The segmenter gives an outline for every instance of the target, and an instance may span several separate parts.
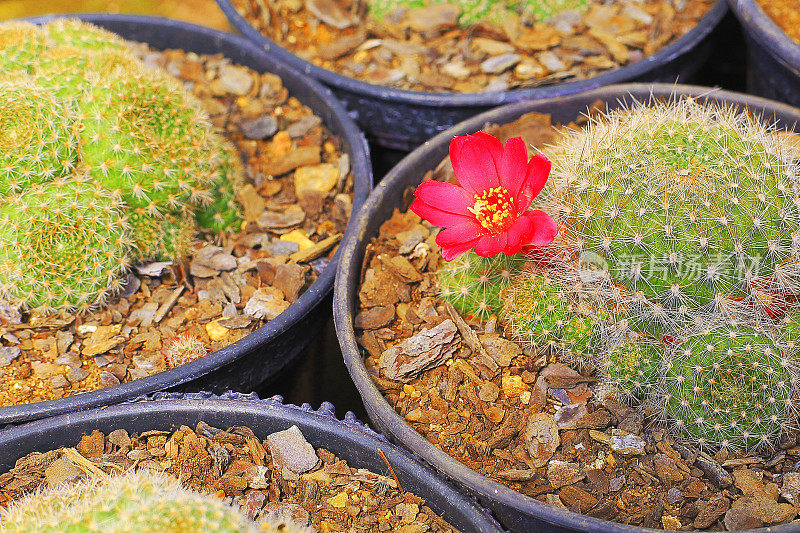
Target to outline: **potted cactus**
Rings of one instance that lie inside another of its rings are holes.
[[[401,449],[394,446],[349,414],[339,421],[329,403],[317,409],[284,405],[279,397],[264,399],[232,392],[217,397],[206,393],[182,394],[172,393],[119,405],[35,421],[5,430],[1,435],[0,524],[9,531],[89,531],[101,524],[110,531],[139,531],[147,525],[158,531],[336,531],[377,528],[381,523],[436,532],[469,531],[501,532],[501,528],[487,512]]]
[[[333,280],[334,253],[351,210],[370,187],[365,141],[324,89],[275,64],[246,42],[211,30],[165,20],[100,15],[88,18],[109,28],[63,19],[5,23],[0,30],[3,53],[0,195],[0,295],[4,390],[0,418],[9,423],[111,402],[205,378],[209,387],[250,389],[274,375],[301,351],[309,339],[291,333],[320,325],[325,315],[322,303]],[[125,41],[120,35],[151,43],[154,48]]]
[[[798,387],[796,287],[798,194],[797,136],[774,127],[791,128],[797,117],[791,108],[726,92],[702,95],[700,88],[633,85],[550,102],[518,104],[475,118],[408,157],[376,191],[362,214],[363,239],[349,241],[335,294],[335,319],[346,362],[374,422],[489,504],[505,526],[515,531],[554,526],[571,530],[627,531],[632,527],[740,530],[789,522],[797,515],[788,490],[796,481],[782,451],[795,446]],[[770,472],[776,498],[768,498],[763,471]],[[605,103],[581,121],[580,115],[599,99]],[[410,206],[402,188],[417,186]],[[458,427],[456,435],[446,429],[445,421]],[[358,257],[369,247],[367,265]],[[394,313],[382,311],[394,299]],[[526,145],[541,153],[530,158]]]
[[[154,528],[160,531],[258,532],[273,533],[305,533],[313,530],[290,523],[253,522],[238,510],[214,497],[193,492],[183,487],[176,479],[154,471],[136,470],[116,476],[69,484],[32,494],[14,504],[4,513],[3,520],[7,531],[63,531],[69,529],[90,531],[102,524],[104,531],[135,531],[147,528]]]
[[[218,4],[240,32],[284,61],[326,83],[357,115],[359,124],[381,147],[407,151],[456,123],[499,104],[575,93],[602,85],[632,81],[687,81],[709,55],[712,43],[708,36],[727,11],[723,2],[645,2],[630,6],[624,2],[595,2],[583,0],[545,1],[512,1],[368,0],[358,1],[332,0],[282,1],[271,4],[249,0],[218,0]]]

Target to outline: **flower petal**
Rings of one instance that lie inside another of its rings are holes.
[[[464,242],[474,240],[482,235],[482,228],[474,220],[449,227],[441,231],[437,234],[436,241],[441,247],[452,247]]]
[[[552,165],[550,161],[544,155],[538,154],[532,157],[527,166],[526,179],[517,196],[517,202],[518,214],[528,209],[531,203],[541,191],[546,183],[550,173]]]
[[[526,180],[528,163],[527,150],[525,143],[521,137],[517,137],[508,140],[504,148],[500,168],[500,184],[507,189],[512,197],[516,199]]]
[[[474,195],[470,195],[466,190],[453,184],[434,180],[423,181],[415,190],[414,196],[429,205],[434,205],[437,209],[452,213],[468,215],[469,213],[468,209],[474,202]]]
[[[496,255],[505,251],[507,244],[507,233],[500,233],[498,234],[481,236],[475,246],[475,253],[480,256],[486,258]]]
[[[554,239],[558,231],[558,226],[548,214],[542,211],[535,210],[526,212],[509,230],[509,232],[518,231],[514,228],[519,224],[520,228],[524,233],[519,234],[520,246],[544,246],[551,243]],[[523,228],[524,223],[528,223],[528,229]],[[517,238],[516,233],[513,238]]]
[[[484,132],[478,132],[472,135],[455,137],[450,143],[450,156],[457,180],[461,186],[473,195],[478,194],[489,188],[497,187],[499,183],[499,171],[502,158],[503,146],[500,140]]]
[[[475,240],[464,242],[454,246],[446,248],[442,247],[441,254],[445,261],[451,261],[461,254],[465,252],[474,247],[477,242],[477,238]]]
[[[442,210],[427,203],[420,199],[416,199],[409,207],[410,210],[429,222],[434,225],[442,227],[447,227],[461,224],[474,219],[473,215],[457,214]]]

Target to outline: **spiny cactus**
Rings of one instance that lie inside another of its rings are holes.
[[[17,305],[32,309],[49,310],[66,307],[88,308],[103,303],[106,296],[118,288],[121,273],[128,264],[129,241],[123,215],[123,205],[110,193],[84,175],[57,178],[49,184],[28,186],[23,192],[8,196],[0,202],[0,293]]]
[[[671,105],[657,104],[611,113],[594,121],[584,129],[567,135],[555,153],[553,173],[565,216],[561,222],[579,252],[596,254],[606,262],[610,280],[626,287],[632,297],[647,300],[657,305],[648,319],[667,330],[680,324],[685,315],[719,310],[728,300],[746,298],[759,281],[781,275],[787,291],[795,289],[797,281],[781,270],[785,264],[798,261],[799,202],[795,184],[800,168],[788,146],[780,144],[772,134],[747,115],[711,105],[706,107],[688,99],[681,99]]]
[[[579,368],[589,366],[597,372],[602,393],[619,395],[648,412],[658,411],[681,435],[703,444],[740,449],[775,443],[777,433],[795,423],[792,400],[798,393],[794,359],[800,349],[797,326],[800,300],[800,154],[793,144],[749,114],[710,103],[702,105],[693,99],[677,97],[668,102],[649,102],[595,116],[582,130],[568,131],[546,152],[554,164],[548,191],[540,205],[557,219],[563,241],[553,252],[567,258],[514,280],[506,291],[505,317],[516,336],[536,347],[555,346],[561,358]],[[567,327],[574,315],[584,320]],[[579,311],[588,302],[589,313]]]
[[[426,6],[426,0],[367,0],[369,12],[371,14],[379,20],[383,19],[386,15],[395,11],[413,9]]]
[[[639,404],[651,398],[660,378],[659,368],[662,363],[668,347],[659,342],[648,339],[640,335],[633,333],[628,335],[622,342],[607,351],[602,367],[603,377],[601,384],[602,396],[618,395],[633,404]]]
[[[570,290],[567,284],[553,277],[549,273],[533,271],[514,278],[507,290],[502,317],[506,320],[513,335],[524,343],[533,346],[557,350],[563,360],[582,368],[596,367],[597,362],[595,357],[604,341],[604,323],[610,316],[608,310],[596,305],[588,294],[580,295]]]
[[[793,364],[767,334],[745,326],[727,324],[716,328],[709,328],[697,335],[691,337],[678,347],[666,365],[663,395],[665,413],[682,435],[692,437],[702,444],[736,448],[769,444],[780,431],[785,430],[794,410],[792,399],[796,371]]]
[[[500,294],[524,263],[522,257],[499,254],[490,258],[483,258],[472,252],[467,252],[442,266],[438,273],[439,290],[441,297],[450,302],[460,313],[486,321],[492,315],[499,315],[504,304]]]
[[[500,23],[506,18],[515,14],[511,8],[516,2],[510,2],[503,0],[368,0],[369,12],[379,20],[390,13],[399,10],[412,10],[434,4],[446,3],[458,6],[461,10],[459,21],[460,26],[467,26],[479,23],[484,21],[496,23]]]
[[[213,231],[238,230],[242,220],[233,192],[242,179],[241,165],[235,148],[215,134],[199,101],[166,73],[146,67],[119,37],[81,22],[59,20],[41,27],[23,23],[0,24],[0,41],[12,48],[14,61],[0,63],[0,184],[0,210],[14,232],[4,227],[9,243],[31,243],[39,236],[25,233],[42,221],[59,219],[48,240],[51,248],[23,246],[26,255],[7,251],[0,269],[0,296],[30,310],[47,311],[64,307],[84,310],[101,302],[118,284],[117,277],[126,264],[149,259],[169,260],[182,256],[192,241],[197,225]],[[66,194],[52,195],[36,190],[38,206],[47,213],[28,215],[30,189],[54,183],[84,183],[90,178],[97,189],[97,200],[104,199],[107,205],[74,200]],[[78,241],[89,233],[86,245],[97,244],[99,253],[87,253],[87,266],[74,263],[80,255]],[[14,276],[22,266],[45,268],[45,272],[29,271],[21,287]],[[89,229],[57,217],[66,212],[90,223]],[[41,284],[50,278],[64,280],[64,286]],[[99,237],[100,226],[113,228],[106,237]],[[87,211],[99,207],[103,213],[98,217]],[[31,219],[13,220],[13,216],[27,216]],[[68,204],[52,204],[55,199]]]
[[[98,479],[63,485],[31,495],[11,506],[2,516],[3,529],[9,533],[20,532],[60,533],[67,531],[75,533],[123,533],[168,531],[175,532],[219,532],[306,533],[313,530],[292,524],[254,523],[237,510],[211,495],[204,495],[187,490],[175,479],[163,474],[146,470],[137,470],[107,479]]]
[[[164,354],[165,360],[170,368],[175,367],[192,361],[207,354],[208,350],[203,341],[196,335],[188,331],[175,336],[168,341]]]

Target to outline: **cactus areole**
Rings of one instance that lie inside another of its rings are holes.
[[[453,139],[449,154],[458,185],[430,180],[418,186],[411,209],[433,224],[446,227],[436,236],[445,261],[438,274],[440,295],[466,317],[483,321],[496,315],[520,344],[550,352],[580,371],[597,375],[596,397],[618,397],[641,409],[651,421],[665,423],[677,436],[703,446],[743,449],[774,446],[782,433],[795,426],[798,380],[796,320],[800,289],[800,151],[789,135],[766,126],[743,111],[674,97],[669,101],[638,104],[592,117],[584,128],[563,130],[554,145],[528,161],[526,144],[518,137],[505,143],[483,132]],[[541,191],[535,206],[547,210],[528,210]]]

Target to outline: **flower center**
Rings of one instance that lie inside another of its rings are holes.
[[[501,186],[488,189],[479,194],[476,194],[474,198],[474,204],[469,210],[476,218],[482,227],[492,234],[496,234],[504,232],[511,226],[515,219],[515,207],[513,199],[507,189]]]

